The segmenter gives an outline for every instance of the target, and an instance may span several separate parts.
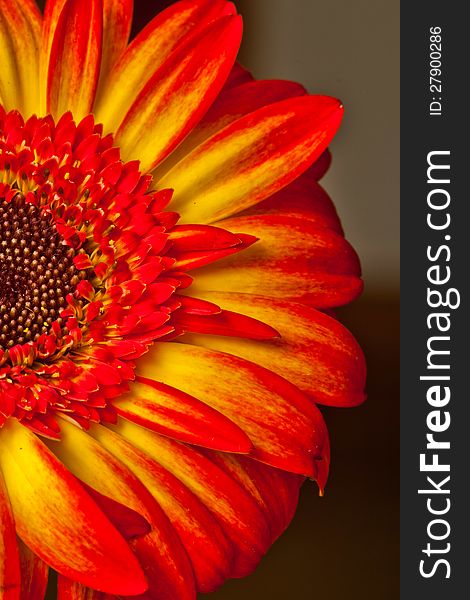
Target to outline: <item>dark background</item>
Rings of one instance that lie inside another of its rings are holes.
[[[356,600],[396,600],[399,596],[399,424],[399,378],[398,203],[399,167],[398,163],[399,121],[399,0],[336,0],[332,3],[309,0],[239,0],[236,4],[244,19],[246,33],[239,60],[259,78],[282,78],[298,80],[312,92],[341,96],[346,108],[346,117],[341,131],[332,146],[334,160],[332,168],[323,183],[337,205],[347,236],[359,252],[363,263],[366,288],[362,299],[340,311],[341,319],[355,334],[364,349],[368,363],[368,402],[356,409],[324,409],[332,441],[332,469],[325,496],[320,499],[313,483],[304,486],[297,514],[290,528],[273,547],[252,576],[240,581],[230,581],[211,597],[215,600],[255,599],[260,600]],[[135,33],[162,7],[171,3],[153,0],[135,0]]]

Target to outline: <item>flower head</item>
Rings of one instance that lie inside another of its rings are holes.
[[[182,600],[216,589],[226,578],[247,575],[292,519],[301,483],[308,476],[324,488],[329,466],[329,438],[317,403],[346,407],[363,401],[364,363],[360,348],[330,310],[357,297],[362,287],[357,256],[345,240],[332,203],[317,182],[329,165],[328,145],[339,126],[343,109],[337,99],[308,95],[298,83],[255,80],[235,62],[241,35],[241,19],[226,0],[181,0],[158,15],[128,46],[133,0],[48,0],[43,17],[32,0],[0,0],[0,443],[0,591],[12,599],[44,597],[49,567],[58,572],[58,599],[133,597]]]

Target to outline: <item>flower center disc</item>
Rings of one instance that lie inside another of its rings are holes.
[[[79,273],[72,262],[76,251],[64,244],[53,223],[52,217],[35,206],[25,203],[23,194],[19,193],[9,202],[0,197],[0,349],[8,349],[15,345],[37,340],[41,334],[48,332],[53,321],[60,321],[59,314],[66,305],[66,295],[72,291],[80,279]]]

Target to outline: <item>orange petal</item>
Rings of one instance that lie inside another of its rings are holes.
[[[236,62],[233,67],[224,87],[226,89],[247,83],[254,80],[254,78],[250,71],[249,71],[238,62]]]
[[[204,335],[193,335],[184,337],[189,342],[216,350],[230,353],[253,361],[282,375],[312,397],[316,402],[334,406],[352,406],[360,404],[365,398],[364,389],[366,372],[364,356],[358,344],[350,332],[335,319],[315,309],[298,304],[264,296],[218,292],[208,292],[203,296],[208,300],[263,321],[279,331],[281,338],[274,343],[269,344],[250,340]]]
[[[271,104],[235,121],[204,142],[183,159],[158,182],[158,189],[169,188],[175,189],[170,206],[182,215],[182,222],[210,223],[236,213],[255,204],[282,188],[301,174],[325,150],[339,126],[342,116],[342,106],[338,100],[324,96],[303,96]]]
[[[86,484],[104,495],[142,515],[151,526],[151,532],[133,540],[131,545],[144,568],[149,586],[149,594],[155,594],[157,590],[161,600],[191,600],[194,595],[194,587],[190,564],[178,537],[167,517],[142,483],[136,476],[120,459],[113,456],[114,452],[112,448],[107,449],[92,437],[103,430],[102,426],[91,427],[89,432],[85,432],[74,425],[61,419],[61,442],[48,441],[48,445],[73,474]],[[106,431],[101,435],[106,436]]]
[[[42,31],[42,39],[40,55],[40,75],[39,79],[40,91],[40,103],[41,107],[40,114],[42,115],[46,113],[47,82],[47,76],[49,69],[49,65],[51,58],[51,51],[54,35],[61,12],[67,0],[46,0],[44,12]]]
[[[117,426],[117,431],[141,451],[148,455],[182,482],[213,514],[233,545],[235,553],[232,577],[240,577],[251,572],[269,547],[270,536],[265,517],[254,500],[229,476],[196,449],[144,429],[135,424],[121,420]],[[166,502],[171,503],[171,498],[167,498]],[[180,524],[185,528],[189,524]],[[101,443],[106,442],[100,437]],[[148,469],[143,468],[142,474]],[[151,484],[146,481],[146,486]]]
[[[116,596],[102,593],[84,586],[61,575],[58,576],[57,593],[57,600],[116,600]]]
[[[90,587],[111,593],[129,595],[142,593],[146,590],[147,584],[138,562],[126,543],[76,480],[39,439],[34,433],[13,419],[9,419],[0,432],[0,461],[12,506],[18,534],[33,552],[59,572]]]
[[[1,600],[19,600],[20,596],[20,586],[21,582],[20,573],[20,564],[16,536],[15,525],[12,514],[10,502],[1,470],[0,471],[0,596]]]
[[[129,39],[132,24],[133,4],[133,0],[103,0],[103,43],[101,65],[99,82],[99,86],[106,86],[109,73],[121,57],[125,50]],[[100,93],[98,89],[97,98]]]
[[[116,134],[116,141],[121,148],[124,159],[140,159],[141,169],[146,171],[151,169],[170,152],[171,152],[201,118],[217,96],[232,67],[241,41],[242,25],[240,16],[228,16],[217,20],[171,55],[161,68],[155,72],[128,111]]]
[[[248,457],[238,456],[231,454],[209,451],[205,451],[205,455],[212,461],[220,467],[245,489],[259,505],[261,509],[266,516],[270,525],[273,543],[286,528],[294,516],[298,500],[300,487],[304,480],[301,476],[286,472],[260,463]]]
[[[177,47],[199,32],[215,19],[234,11],[226,0],[184,0],[175,3],[157,15],[135,38],[112,70],[104,85],[100,87],[95,106],[95,112],[98,122],[103,122],[108,133],[116,131],[123,118],[151,77],[164,63]]]
[[[205,291],[217,291],[242,292],[274,296],[285,299],[306,302],[320,308],[339,306],[348,303],[357,297],[362,290],[359,261],[354,250],[342,235],[303,218],[272,214],[232,218],[221,222],[220,226],[235,233],[239,231],[258,238],[257,242],[241,252],[222,259],[216,263],[195,271],[195,283],[191,290],[196,296]]]
[[[245,360],[226,354],[186,344],[174,343],[156,343],[150,351],[138,364],[138,375],[161,381],[191,394],[228,417],[248,435],[254,446],[251,456],[278,468],[315,477],[315,457],[321,456],[325,435],[325,426],[319,410],[298,389],[274,373]]]
[[[108,450],[112,452],[121,460],[139,477],[161,506],[173,525],[181,540],[190,559],[194,572],[198,591],[206,592],[213,591],[231,574],[234,554],[233,547],[226,537],[216,519],[199,499],[178,479],[146,453],[138,449],[130,442],[112,431],[103,428],[93,427],[92,432]]]
[[[49,567],[37,556],[18,538],[18,545],[20,553],[21,579],[21,591],[20,600],[26,600],[36,599],[41,600],[45,597],[48,582]]]
[[[128,540],[145,535],[150,531],[151,527],[148,521],[138,512],[105,495],[100,493],[90,486],[82,482],[83,487],[123,537]]]
[[[103,21],[102,0],[67,0],[58,19],[50,51],[50,58],[47,75],[47,109],[56,118],[70,110],[77,121],[82,119],[92,110],[100,69],[102,47]]]
[[[279,338],[279,334],[276,330],[260,321],[235,312],[224,310],[217,314],[207,315],[201,315],[189,314],[182,310],[177,310],[173,315],[173,321],[177,328],[189,333],[199,333],[268,341]]]
[[[244,432],[231,421],[215,410],[191,396],[164,384],[143,378],[138,378],[136,382],[130,384],[130,391],[114,401],[113,405],[121,416],[160,433],[186,442],[229,452],[248,452],[252,449],[250,441]]]
[[[306,91],[301,85],[290,81],[274,80],[263,80],[251,82],[222,91],[207,113],[200,122],[174,151],[152,172],[156,182],[167,172],[195,148],[207,139],[237,119],[266,105],[293,97],[304,95]]]
[[[38,62],[41,32],[41,16],[36,3],[32,0],[13,1],[9,0],[0,0],[0,95],[4,108],[8,110],[17,109],[26,118],[39,110],[39,93]]]
[[[305,219],[315,222],[319,226],[329,228],[342,235],[343,231],[334,204],[326,192],[312,176],[311,172],[315,170],[316,162],[306,172],[280,191],[243,212],[240,216],[250,215],[275,214]]]

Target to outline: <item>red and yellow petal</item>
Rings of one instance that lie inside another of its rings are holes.
[[[72,473],[82,481],[102,494],[142,515],[151,526],[150,532],[134,539],[130,544],[143,567],[149,586],[149,594],[156,594],[157,590],[163,600],[190,600],[194,594],[193,579],[190,564],[180,541],[167,516],[142,483],[140,474],[128,468],[120,455],[116,453],[112,447],[106,445],[98,434],[105,428],[96,426],[86,433],[77,427],[61,419],[61,442],[48,442],[49,446]],[[101,443],[93,439],[93,435],[97,436]],[[101,436],[108,435],[106,429]],[[110,431],[108,437],[112,436]]]
[[[242,215],[263,215],[268,214],[293,217],[313,221],[317,226],[331,229],[342,235],[343,233],[342,227],[333,203],[326,191],[318,184],[315,178],[317,161],[302,175],[280,191],[243,212]]]
[[[103,0],[103,37],[101,65],[99,79],[99,86],[106,86],[108,77],[110,72],[119,60],[126,49],[131,30],[133,10],[133,0]],[[99,89],[96,96],[99,97]]]
[[[50,56],[48,66],[47,79],[46,109],[57,119],[68,111],[72,112],[75,119],[80,119],[86,116],[92,109],[100,71],[103,30],[103,19],[102,0],[66,0],[57,20],[50,49]],[[56,8],[54,16],[58,13]]]
[[[177,48],[186,43],[193,36],[198,34],[216,19],[233,12],[233,6],[224,0],[183,0],[175,3],[157,15],[135,38],[112,70],[104,85],[100,89],[95,106],[95,113],[99,121],[103,122],[107,131],[116,131],[125,116],[150,79],[162,66]]]
[[[219,225],[233,232],[242,231],[257,238],[257,242],[244,251],[225,258],[217,263],[194,272],[195,281],[191,292],[197,295],[205,291],[220,291],[235,292],[242,290],[247,293],[270,295],[288,300],[306,302],[318,308],[333,307],[348,303],[360,294],[363,285],[360,276],[360,266],[356,253],[343,236],[330,229],[319,226],[313,221],[297,217],[273,214],[238,217],[219,222]]]
[[[252,446],[250,440],[240,428],[223,415],[192,396],[162,383],[139,377],[136,382],[130,384],[130,391],[113,402],[118,414],[145,427],[185,442],[228,452],[249,452]]]
[[[103,593],[86,587],[81,584],[61,575],[58,575],[57,586],[57,600],[116,600],[116,596]]]
[[[270,532],[265,516],[257,504],[236,481],[206,457],[201,451],[157,434],[127,421],[121,420],[117,426],[117,431],[133,445],[146,454],[172,474],[193,493],[212,514],[233,545],[234,557],[230,572],[230,577],[241,577],[251,572],[270,546]],[[99,441],[105,445],[107,442],[100,427]],[[92,432],[97,435],[97,428]],[[169,497],[166,502],[172,502]]]
[[[45,4],[43,17],[39,67],[40,93],[40,115],[46,114],[47,82],[48,76],[51,50],[55,32],[59,18],[67,0],[46,0]]]
[[[20,600],[20,594],[21,578],[19,556],[16,535],[15,524],[13,518],[10,502],[1,471],[0,469],[0,574],[0,598],[3,600]]]
[[[129,595],[143,593],[147,588],[145,577],[135,557],[126,543],[72,475],[31,431],[13,419],[9,419],[0,432],[0,465],[4,475],[18,534],[34,553],[57,571],[88,586],[108,593]]]
[[[112,431],[94,426],[92,433],[106,448],[126,464],[130,470],[138,476],[160,505],[171,522],[181,541],[191,562],[198,591],[209,592],[217,588],[232,572],[234,553],[233,545],[224,533],[216,519],[202,501],[185,485],[159,462],[155,460],[147,453],[147,449],[138,448],[127,440]],[[128,431],[128,427],[124,425],[123,430]]]
[[[159,189],[170,188],[175,189],[170,206],[181,214],[181,222],[212,223],[246,209],[274,193],[295,179],[316,160],[329,144],[340,123],[342,116],[342,106],[338,100],[324,96],[301,96],[266,106],[235,121],[197,147],[165,175],[158,183]]]
[[[225,352],[251,360],[281,375],[310,395],[318,403],[335,406],[355,406],[365,400],[364,389],[366,372],[364,356],[358,344],[350,332],[334,318],[322,312],[298,303],[289,302],[279,299],[242,293],[206,292],[203,296],[209,301],[214,302],[237,312],[248,315],[272,326],[280,333],[280,338],[271,343],[265,343],[252,340],[209,335],[189,335],[184,338],[189,342],[215,350]]]
[[[18,544],[20,555],[21,579],[21,591],[20,600],[28,600],[35,599],[42,600],[45,595],[48,583],[49,567],[37,556],[18,538]]]
[[[205,455],[238,482],[259,505],[267,519],[271,530],[273,543],[287,527],[294,515],[298,500],[300,487],[305,479],[301,476],[286,472],[260,463],[247,457],[218,452],[206,451]],[[325,484],[326,480],[321,482],[321,488]]]
[[[6,110],[16,109],[22,112],[23,116],[28,117],[39,110],[39,78],[38,74],[39,64],[39,52],[41,33],[41,16],[34,0],[23,0],[19,2],[12,2],[8,0],[0,0],[0,100]]]
[[[236,57],[241,40],[242,24],[240,16],[228,16],[217,20],[173,54],[168,59],[153,75],[129,109],[117,131],[116,138],[125,159],[140,159],[142,170],[149,170],[173,150],[201,118],[215,99],[228,75]]]
[[[201,121],[172,153],[152,173],[156,182],[174,166],[195,148],[216,133],[234,121],[267,105],[290,98],[305,95],[306,91],[301,85],[294,82],[278,80],[263,80],[250,82],[222,91]]]
[[[187,344],[173,343],[157,343],[139,363],[137,373],[143,377],[163,381],[169,385],[191,394],[223,414],[239,426],[248,436],[253,444],[252,456],[266,463],[289,471],[314,477],[316,473],[315,459],[321,457],[326,433],[325,425],[318,409],[294,386],[284,379],[252,362],[230,355]]]

